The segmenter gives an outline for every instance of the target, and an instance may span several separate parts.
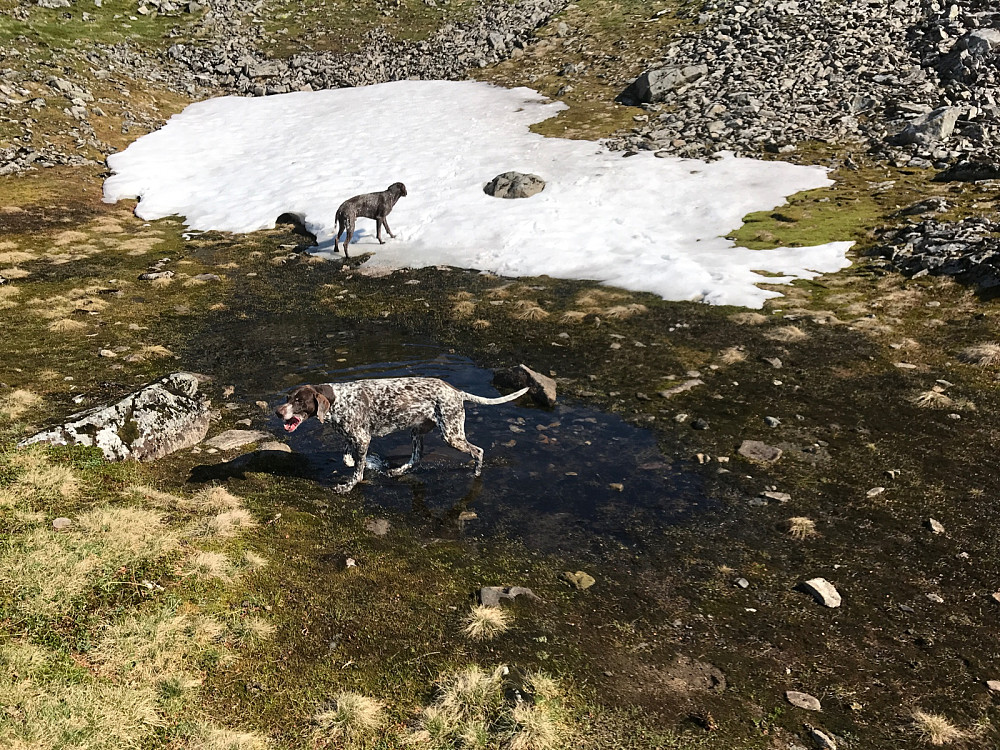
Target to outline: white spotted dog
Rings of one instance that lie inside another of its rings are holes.
[[[362,480],[371,438],[410,428],[412,439],[412,455],[406,463],[388,472],[390,476],[398,476],[410,470],[419,463],[423,452],[423,436],[436,426],[440,428],[444,440],[453,448],[471,455],[475,461],[475,476],[482,474],[483,450],[469,442],[465,434],[465,417],[464,402],[492,405],[513,401],[526,393],[528,388],[497,398],[485,398],[464,392],[437,378],[403,377],[399,378],[366,379],[343,383],[298,386],[288,395],[287,402],[276,410],[276,415],[283,419],[285,432],[292,432],[310,417],[315,417],[322,423],[328,423],[347,437],[349,453],[354,460],[354,472],[347,482],[333,487],[337,493],[346,493]]]

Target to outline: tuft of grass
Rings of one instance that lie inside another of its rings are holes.
[[[581,324],[588,313],[582,311],[570,310],[564,312],[560,318],[560,322],[567,324]]]
[[[239,567],[244,568],[252,572],[257,571],[267,566],[268,562],[267,559],[257,554],[250,551],[246,551],[241,559],[238,563]]]
[[[453,316],[458,317],[470,317],[475,311],[475,303],[468,300],[462,300],[455,303],[452,309]]]
[[[416,727],[406,739],[408,743],[441,750],[458,747],[483,748],[503,747],[513,750],[552,750],[567,746],[570,732],[565,720],[562,692],[554,679],[542,673],[527,674],[519,686],[510,685],[509,671],[503,666],[488,673],[475,665],[464,670],[439,677],[437,693],[433,703],[422,711]]]
[[[260,644],[269,639],[276,631],[276,626],[261,617],[253,615],[244,617],[237,616],[230,619],[229,632],[233,643],[240,647],[255,646]]]
[[[798,342],[808,338],[808,334],[796,326],[790,325],[776,328],[765,332],[764,335],[768,338],[779,342],[790,343]]]
[[[234,571],[233,564],[226,555],[216,552],[202,551],[187,561],[184,574],[213,579],[217,579],[226,582],[231,581]]]
[[[922,740],[936,746],[944,745],[965,739],[969,736],[967,732],[955,726],[945,717],[939,714],[928,713],[917,709],[913,714],[913,727]]]
[[[483,330],[488,328],[492,325],[489,320],[481,319],[477,319],[472,322],[472,327],[477,330]]]
[[[241,508],[226,511],[208,519],[203,528],[206,535],[226,538],[235,536],[247,529],[257,526],[257,522],[249,512]]]
[[[983,367],[994,367],[1000,364],[1000,343],[992,342],[984,342],[964,349],[959,353],[958,357],[961,361]]]
[[[89,327],[84,323],[70,318],[63,318],[51,322],[48,326],[48,330],[58,333],[73,333],[83,331]]]
[[[648,308],[644,305],[639,303],[631,303],[629,304],[612,306],[605,309],[604,314],[608,317],[614,319],[625,319],[648,312]]]
[[[768,322],[769,318],[764,314],[753,312],[741,312],[729,316],[729,320],[739,325],[749,325],[753,326],[762,325]]]
[[[127,361],[132,362],[143,362],[152,359],[170,357],[174,356],[172,351],[160,345],[143,346],[140,350],[130,356]]]
[[[728,365],[738,363],[746,360],[747,356],[745,350],[740,346],[733,346],[720,351],[719,355],[719,359],[723,364]]]
[[[787,522],[788,528],[788,533],[792,538],[800,540],[818,535],[815,522],[807,517],[798,516],[789,518]]]
[[[549,313],[539,306],[536,301],[528,300],[518,300],[512,307],[512,317],[518,320],[533,321],[542,320],[549,317]]]
[[[510,625],[510,618],[507,612],[501,608],[482,605],[474,606],[464,619],[462,632],[470,638],[476,641],[484,641],[491,640],[509,629]]]
[[[242,508],[242,500],[221,486],[212,486],[204,489],[195,494],[187,504],[189,510],[222,512]]]
[[[327,738],[337,740],[349,746],[358,745],[369,739],[374,738],[384,723],[383,706],[378,701],[363,695],[346,691],[337,694],[332,698],[328,707],[316,713],[313,718],[318,726],[318,734]]]
[[[944,392],[942,388],[936,386],[930,390],[924,391],[918,394],[911,399],[916,406],[924,408],[947,408],[954,405],[954,401],[948,396]]]

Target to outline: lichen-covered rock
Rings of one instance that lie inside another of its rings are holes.
[[[193,373],[177,372],[157,380],[114,404],[96,407],[70,416],[67,422],[21,441],[20,446],[43,442],[55,445],[82,445],[99,447],[109,461],[119,461],[131,458],[141,461],[152,461],[184,448],[191,447],[203,439],[209,428],[209,400],[198,393],[199,379]]]

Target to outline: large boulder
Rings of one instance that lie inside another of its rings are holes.
[[[537,403],[552,408],[556,403],[556,382],[551,378],[535,371],[523,364],[513,367],[495,369],[493,375],[493,386],[500,388],[514,390],[518,390],[525,387],[529,387],[529,394]]]
[[[616,98],[616,102],[631,106],[636,106],[646,103],[656,103],[665,101],[678,89],[708,74],[708,68],[705,64],[697,65],[673,65],[646,71],[641,74]]]
[[[131,458],[141,461],[151,461],[196,444],[203,439],[209,428],[209,400],[198,393],[199,377],[191,373],[177,372],[159,379],[114,404],[96,407],[70,416],[67,422],[21,441],[20,446],[36,443],[95,446],[101,449],[108,461],[119,461]]]
[[[941,107],[917,118],[909,123],[898,133],[889,139],[890,143],[894,145],[902,145],[917,144],[927,146],[949,138],[954,131],[957,120],[963,109],[959,107]]]
[[[541,192],[547,183],[537,175],[510,171],[498,175],[485,185],[483,189],[486,194],[494,197],[511,199],[518,198],[527,198]]]

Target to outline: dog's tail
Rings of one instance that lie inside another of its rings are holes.
[[[463,400],[474,403],[488,405],[497,405],[515,400],[528,392],[529,388],[525,388],[505,396],[494,398],[488,398],[482,397],[462,391]]]

